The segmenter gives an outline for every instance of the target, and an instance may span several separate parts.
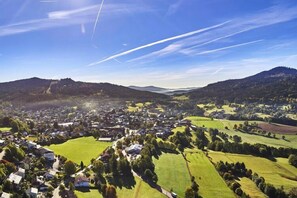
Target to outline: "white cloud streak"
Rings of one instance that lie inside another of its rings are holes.
[[[73,25],[79,25],[94,22],[94,18],[98,12],[99,5],[92,5],[76,9],[68,10],[63,10],[51,12],[47,13],[47,17],[38,19],[27,20],[0,26],[0,36],[7,36],[24,33],[48,29]],[[111,12],[116,14],[114,15],[129,14],[132,12],[146,12],[151,11],[150,9],[145,7],[141,7],[136,4],[129,4],[129,6],[125,4],[118,3],[116,4],[105,4],[105,10],[100,14],[107,13]]]
[[[218,42],[218,41],[238,35],[249,31],[268,26],[290,21],[297,18],[297,6],[293,7],[274,6],[269,8],[262,10],[260,12],[242,17],[233,19],[232,21],[224,26],[196,35],[174,42],[167,46],[163,48],[135,58],[128,60],[127,62],[141,61],[145,60],[152,61],[160,57],[176,54],[183,54],[191,56],[194,56],[198,54],[203,50],[199,47],[205,46],[209,44]]]
[[[89,66],[93,66],[113,59],[119,57],[144,49],[150,47],[164,43],[175,40],[180,39],[194,35],[200,33],[216,28],[220,27],[230,22],[231,21],[227,21],[223,23],[222,23],[212,26],[200,29],[190,32],[175,36],[160,40],[144,45],[134,48],[118,54],[113,55],[107,58],[100,61],[89,64]]]
[[[197,55],[200,55],[209,54],[221,51],[228,49],[236,48],[239,47],[248,45],[256,43],[263,41],[264,40],[254,40],[256,41],[247,42],[239,44],[229,46],[215,49],[211,50],[201,51],[203,52],[198,52]]]
[[[100,5],[100,9],[99,7],[98,13],[96,18],[95,23],[93,28],[92,39],[93,40],[95,32],[96,32],[96,28],[98,23],[101,12],[104,2],[104,0],[102,0],[101,4]]]

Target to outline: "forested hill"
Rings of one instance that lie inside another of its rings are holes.
[[[284,67],[276,67],[276,68],[266,71],[257,74],[252,76],[241,79],[228,80],[207,85],[206,87],[192,91],[188,95],[191,99],[208,100],[227,100],[231,101],[238,100],[240,101],[245,100],[254,101],[258,100],[269,101],[280,101],[285,100],[289,98],[297,98],[297,70],[295,69]]]
[[[27,79],[3,83],[0,83],[0,100],[5,101],[16,101],[27,102],[42,101],[56,99],[64,99],[70,97],[90,97],[90,96],[99,98],[104,97],[126,99],[156,99],[167,98],[164,95],[145,91],[140,91],[132,89],[122,86],[106,83],[90,83],[73,81],[72,79],[51,80],[36,78]]]

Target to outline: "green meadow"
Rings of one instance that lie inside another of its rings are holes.
[[[151,188],[148,184],[136,177],[135,178],[136,183],[134,187],[130,189],[124,188],[121,189],[119,188],[116,189],[117,195],[118,198],[163,198],[167,197],[160,192],[155,189]],[[75,194],[76,194],[78,198],[91,198],[96,197],[101,198],[103,197],[99,192],[97,189],[91,189],[87,191],[77,191],[76,189]]]
[[[10,131],[11,129],[11,127],[0,127],[0,131],[5,132],[6,131]]]
[[[83,137],[81,138],[73,139],[66,142],[62,144],[54,144],[47,147],[48,148],[54,151],[55,154],[63,156],[72,161],[78,164],[82,161],[83,161],[84,165],[86,165],[90,164],[90,160],[93,158],[97,158],[107,147],[112,145],[112,143],[106,142],[100,142],[95,139],[96,138],[90,137]]]
[[[153,161],[155,165],[155,173],[156,171],[158,177],[158,181],[157,183],[162,187],[168,191],[173,190],[178,196],[179,197],[184,197],[185,190],[189,187],[191,186],[190,177],[190,176],[187,169],[185,161],[182,155],[180,154],[167,154],[163,153],[159,158],[160,159],[154,159]]]
[[[235,196],[233,192],[228,188],[225,182],[218,173],[214,166],[213,165],[201,150],[186,150],[185,153],[191,173],[195,178],[200,187],[199,188],[199,195],[200,195],[204,198],[220,197],[229,198],[235,198]]]
[[[225,161],[232,163],[240,162],[244,162],[247,168],[252,170],[252,171],[257,173],[261,176],[264,177],[267,183],[270,183],[279,188],[280,188],[282,185],[287,192],[293,187],[297,187],[297,168],[294,167],[288,164],[288,160],[285,158],[277,158],[275,162],[268,159],[249,155],[235,154],[226,153],[220,152],[209,152],[209,155],[214,162]]]

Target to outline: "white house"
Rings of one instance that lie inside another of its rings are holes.
[[[80,175],[75,178],[74,186],[79,188],[80,187],[89,187],[89,181],[87,177]]]
[[[25,169],[21,168],[18,168],[18,171],[14,174],[21,176],[23,179],[25,176]]]
[[[9,176],[8,181],[10,181],[10,182],[18,185],[18,183],[19,185],[22,179],[22,177],[14,173],[11,173]]]

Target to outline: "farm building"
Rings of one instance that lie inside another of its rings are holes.
[[[143,147],[142,145],[138,144],[135,144],[131,145],[132,146],[126,148],[126,152],[129,154],[139,154],[141,151]]]
[[[89,181],[87,177],[80,175],[75,178],[74,186],[79,188],[80,187],[89,187]]]

